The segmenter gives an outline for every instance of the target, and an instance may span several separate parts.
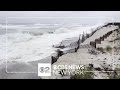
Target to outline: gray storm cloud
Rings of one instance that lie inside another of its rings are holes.
[[[23,17],[25,18],[17,19],[9,19],[10,22],[15,22],[28,23],[32,22],[31,23],[33,22],[34,23],[53,23],[64,22],[62,23],[66,22],[70,22],[85,23],[95,23],[99,21],[101,22],[108,21],[106,22],[113,21],[120,21],[120,11],[0,11],[0,23],[4,23],[6,19],[6,17]],[[53,18],[57,17],[59,18],[53,19],[40,19],[30,18],[32,17],[53,17]],[[70,20],[66,19],[69,17],[73,17],[73,19],[68,19]],[[76,17],[85,17],[83,18],[79,18],[79,19]],[[60,17],[66,17],[61,19]],[[93,18],[87,18],[89,17],[91,17]],[[97,18],[94,18],[92,17],[96,17]],[[112,17],[112,21],[111,19]],[[27,19],[28,18],[30,19]]]

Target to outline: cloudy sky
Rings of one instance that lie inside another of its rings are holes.
[[[18,23],[16,22],[21,23],[60,23],[58,22],[65,23],[71,23],[69,22],[76,23],[94,23],[108,21],[106,22],[114,21],[118,21],[119,23],[120,19],[120,11],[0,11],[0,23],[4,23],[6,19],[6,17],[8,17],[8,21],[9,23],[13,22]],[[45,18],[46,16],[48,18]],[[42,18],[43,16],[44,18]]]

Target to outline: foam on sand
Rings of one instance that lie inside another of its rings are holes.
[[[39,35],[35,36],[28,33],[24,33],[20,32],[16,33],[8,33],[7,36],[7,55],[8,61],[16,61],[25,62],[36,61],[44,58],[49,56],[54,53],[56,49],[51,46],[58,44],[62,41],[68,39],[68,38],[71,39],[75,37],[80,37],[78,36],[84,32],[82,31],[89,33],[91,29],[98,27],[100,25],[94,25],[96,26],[80,27],[75,27],[71,29],[66,28],[62,28],[64,27],[58,29],[53,33],[52,34],[44,33],[43,35]],[[5,35],[1,35],[0,38],[0,44],[1,42],[0,47],[0,60],[4,62],[5,62],[6,56],[6,37]],[[16,25],[15,28],[17,27]],[[19,30],[19,27],[18,28]]]

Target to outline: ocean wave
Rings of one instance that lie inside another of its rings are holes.
[[[49,56],[53,54],[53,52],[54,54],[56,49],[51,46],[56,45],[58,44],[64,40],[66,40],[71,41],[69,40],[76,37],[80,37],[78,36],[84,32],[82,31],[86,32],[90,32],[90,30],[99,26],[100,25],[94,25],[96,26],[84,27],[75,27],[71,29],[65,28],[67,27],[63,28],[63,27],[58,29],[54,32],[50,34],[51,33],[42,33],[42,35],[39,31],[39,33],[35,32],[38,31],[36,30],[33,32],[31,32],[27,33],[27,31],[23,32],[21,31],[17,33],[8,33],[7,36],[7,45],[6,42],[6,37],[5,35],[1,35],[0,40],[0,55],[1,53],[0,58],[0,60],[5,61],[6,57],[6,53],[7,55],[8,61],[20,61],[27,62],[39,60]],[[7,53],[6,50],[6,44],[7,46]]]

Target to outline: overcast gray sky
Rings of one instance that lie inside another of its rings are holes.
[[[111,21],[111,18],[110,17],[114,18],[114,21],[118,21],[119,23],[120,19],[120,11],[0,11],[0,23],[5,22],[6,17],[25,17],[23,18],[16,19],[14,18],[8,18],[8,22],[15,22],[28,23],[32,22],[30,23],[34,22],[32,23],[57,23],[62,22],[62,23],[66,22],[85,23],[95,23],[99,21],[100,22],[105,21],[109,21],[107,22]],[[33,17],[54,17],[52,18],[57,17],[59,18],[53,19],[49,19],[47,18],[48,19],[43,18],[45,19],[38,18],[40,19],[36,18],[30,18]],[[73,17],[74,19],[61,18],[58,17]],[[85,17],[81,19],[81,18],[78,19],[77,17]],[[88,18],[89,17],[96,17],[94,18]],[[87,18],[85,18],[86,16]],[[25,18],[26,17],[28,18]],[[106,18],[108,19],[105,19]]]

